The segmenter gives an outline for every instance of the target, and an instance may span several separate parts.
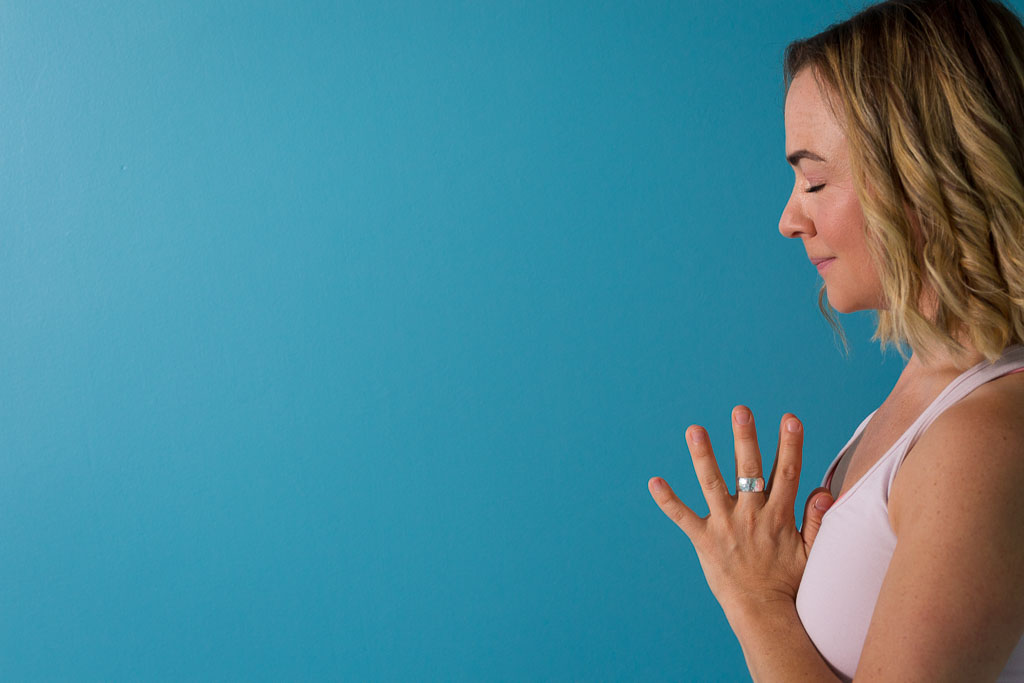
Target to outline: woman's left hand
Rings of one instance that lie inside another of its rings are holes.
[[[794,602],[810,549],[824,513],[832,503],[831,495],[826,488],[816,489],[807,500],[802,531],[797,531],[794,512],[801,468],[803,430],[800,423],[791,413],[782,417],[778,450],[766,490],[731,494],[719,469],[706,431],[698,425],[691,426],[686,433],[690,453],[710,514],[703,519],[681,502],[663,479],[654,476],[649,482],[650,492],[663,512],[682,529],[692,542],[709,586],[728,616],[735,610],[763,608],[766,603],[782,600]],[[737,406],[732,413],[737,477],[764,477],[752,413],[744,406]]]

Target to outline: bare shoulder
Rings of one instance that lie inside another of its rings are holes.
[[[980,386],[938,416],[907,455],[894,481],[890,499],[890,518],[898,535],[900,524],[924,507],[940,503],[945,507],[959,503],[970,508],[975,513],[980,511],[975,505],[998,506],[1004,503],[1014,506],[1024,483],[1024,372],[999,378]],[[938,494],[939,501],[929,500]],[[1011,511],[1003,507],[1003,514]]]
[[[1024,546],[1019,540],[1024,517],[1024,411],[1024,375],[1015,375],[985,384],[945,411],[925,431],[902,465],[890,492],[889,511],[898,540],[878,598],[857,673],[884,673],[885,680],[995,680],[1024,632]]]

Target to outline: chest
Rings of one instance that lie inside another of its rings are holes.
[[[936,400],[943,388],[955,379],[951,374],[937,376],[928,383],[921,382],[907,383],[910,388],[901,392],[895,390],[878,409],[857,438],[848,448],[834,470],[830,484],[831,493],[837,499],[855,485],[895,444],[911,427],[917,419]],[[988,381],[971,392],[972,399],[1019,406],[1024,410],[1024,368]]]
[[[843,495],[867,473],[895,444],[911,426],[924,409],[914,401],[904,401],[881,406],[857,438],[846,451],[838,463],[830,483],[830,489],[835,499]]]

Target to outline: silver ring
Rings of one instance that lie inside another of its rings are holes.
[[[765,490],[765,480],[761,477],[739,477],[737,480],[737,492],[760,492]]]

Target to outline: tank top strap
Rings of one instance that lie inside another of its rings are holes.
[[[908,453],[918,441],[922,433],[947,409],[965,397],[981,385],[1015,371],[1024,369],[1024,345],[1019,344],[1008,347],[996,362],[983,361],[969,369],[953,380],[923,412],[899,440],[900,444],[895,454],[895,461],[892,465],[886,490],[886,500],[899,468]]]

